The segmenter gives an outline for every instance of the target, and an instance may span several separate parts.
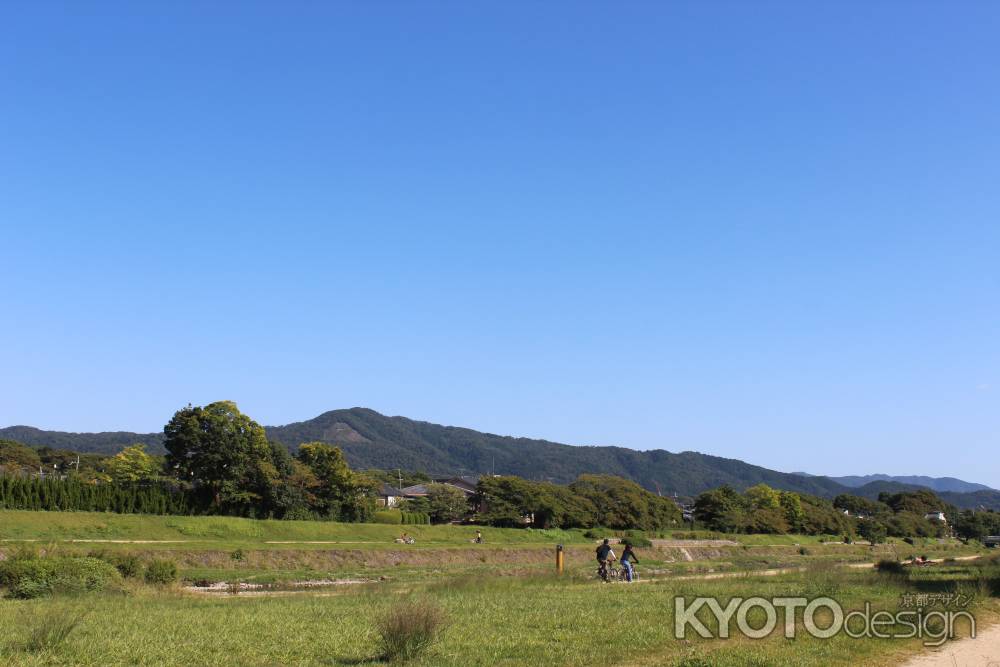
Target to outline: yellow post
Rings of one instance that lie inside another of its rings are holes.
[[[556,562],[557,574],[562,575],[564,570],[564,553],[562,545],[557,545],[556,550]]]

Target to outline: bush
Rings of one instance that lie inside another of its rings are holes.
[[[905,573],[905,569],[902,563],[894,560],[882,559],[875,565],[878,572],[892,574],[901,574]]]
[[[397,509],[376,511],[373,516],[373,522],[379,524],[387,524],[396,525],[404,523],[404,513]]]
[[[110,564],[100,559],[89,557],[63,557],[59,558],[28,558],[3,562],[0,566],[0,585],[6,588],[10,597],[25,599],[35,598],[56,593],[78,593],[102,590],[111,583],[121,578],[118,570]]]
[[[429,601],[408,601],[401,604],[394,605],[377,619],[376,626],[383,658],[389,661],[409,661],[419,656],[434,642],[445,623],[445,616],[441,609]]]
[[[149,561],[146,571],[145,576],[146,583],[163,585],[173,583],[177,580],[178,572],[176,563],[172,560],[160,559]]]
[[[142,562],[136,555],[110,553],[104,550],[97,550],[88,552],[88,557],[99,559],[115,567],[123,578],[138,578],[142,573]]]
[[[115,557],[111,560],[111,564],[115,567],[123,578],[137,578],[141,576],[143,568],[141,559],[134,555],[123,555]]]
[[[289,509],[282,515],[282,520],[297,521],[306,521],[315,520],[316,516],[308,508],[297,506]]]
[[[431,523],[429,514],[422,512],[402,512],[401,522],[404,524],[413,525],[428,525]]]
[[[805,556],[809,555],[810,554],[809,550],[805,547],[804,546],[800,546],[798,551],[800,555]]]
[[[623,542],[630,544],[634,547],[652,547],[652,543],[645,532],[637,530],[627,530],[624,534]]]

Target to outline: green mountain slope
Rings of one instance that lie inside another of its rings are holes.
[[[662,450],[640,451],[614,446],[573,446],[548,441],[496,435],[465,428],[445,426],[399,417],[389,417],[361,407],[327,412],[311,420],[267,428],[268,437],[295,451],[303,442],[322,441],[341,446],[353,468],[418,469],[434,475],[473,474],[513,474],[528,478],[567,483],[584,473],[607,473],[629,478],[656,492],[690,496],[726,483],[740,490],[762,482],[772,487],[828,497],[847,492],[876,498],[879,491],[918,487],[885,481],[873,482],[858,488],[849,488],[826,477],[777,472],[741,461],[691,452],[674,453]],[[16,440],[26,444],[110,455],[135,442],[144,442],[152,452],[162,453],[163,433],[140,434],[127,432],[75,433],[42,430],[26,426],[0,427],[0,439]],[[1000,492],[981,491],[974,493],[940,493],[943,498],[960,507],[1000,506]]]
[[[547,441],[496,435],[457,427],[449,427],[397,417],[387,417],[369,409],[355,408],[327,412],[312,420],[267,429],[269,437],[294,449],[303,442],[318,440],[340,445],[352,466],[387,468],[399,467],[423,470],[431,474],[482,473],[513,474],[532,479],[546,479],[563,483],[571,481],[583,473],[608,473],[635,480],[647,488],[667,494],[693,495],[708,488],[728,484],[741,489],[762,482],[779,488],[827,496],[842,492],[845,488],[822,477],[804,477],[770,470],[738,461],[691,452],[675,453],[659,450],[642,452],[620,447],[573,446]]]

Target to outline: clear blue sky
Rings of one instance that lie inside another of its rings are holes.
[[[430,421],[574,443],[703,451],[789,471],[952,475],[1000,487],[1000,7],[995,3],[558,3],[66,3],[16,0],[0,7],[0,423],[68,430],[157,430],[182,405],[230,398],[266,425],[308,419],[328,409],[358,405]]]

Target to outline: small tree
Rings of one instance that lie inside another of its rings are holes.
[[[106,461],[105,466],[107,473],[115,483],[132,483],[151,480],[156,476],[160,465],[156,458],[146,453],[144,444],[138,443],[123,450]]]
[[[888,532],[886,527],[882,522],[871,520],[863,520],[859,522],[858,534],[864,539],[870,542],[872,546],[885,542],[887,537]]]
[[[468,502],[465,493],[453,486],[446,484],[427,484],[428,511],[433,523],[446,523],[462,519],[468,512]]]

